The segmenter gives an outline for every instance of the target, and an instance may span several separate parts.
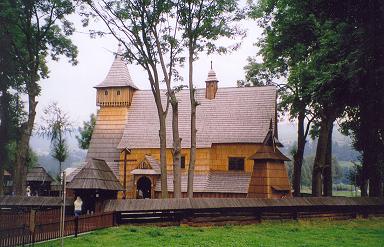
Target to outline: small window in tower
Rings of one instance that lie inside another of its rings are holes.
[[[228,169],[231,170],[244,170],[244,158],[240,157],[229,157],[229,164]]]
[[[120,95],[120,90],[118,90],[117,93],[117,95]]]
[[[108,91],[106,89],[105,91],[105,95],[108,95]]]
[[[185,167],[185,156],[181,156],[181,168],[184,169]]]

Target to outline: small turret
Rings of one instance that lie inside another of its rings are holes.
[[[97,106],[130,106],[132,101],[133,92],[138,89],[133,82],[126,64],[123,59],[121,47],[119,43],[119,48],[115,56],[115,59],[104,81],[96,86],[95,87],[97,90]]]
[[[208,76],[205,82],[206,82],[206,89],[205,98],[209,99],[211,100],[215,98],[218,87],[218,79],[217,79],[215,71],[212,68],[212,60],[211,62],[211,68],[209,72],[208,71]]]

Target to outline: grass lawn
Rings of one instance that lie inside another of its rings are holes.
[[[372,219],[365,219],[334,221],[327,220],[305,221],[287,221],[283,222],[277,221],[266,221],[260,224],[253,225],[239,226],[207,227],[161,227],[133,226],[127,225],[96,231],[92,233],[80,236],[76,239],[72,237],[65,239],[65,246],[80,247],[139,246],[296,246],[335,246],[339,247],[346,246],[384,246],[384,218],[374,218]],[[39,247],[60,246],[58,241],[52,241],[37,245]]]

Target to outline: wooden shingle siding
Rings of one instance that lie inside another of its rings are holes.
[[[28,170],[27,175],[26,181],[29,182],[52,182],[53,180],[53,179],[46,171],[43,167],[33,167]]]
[[[242,209],[265,210],[276,208],[285,208],[290,212],[300,207],[304,208],[305,206],[309,210],[324,207],[337,207],[342,208],[348,206],[365,207],[367,210],[369,206],[379,208],[383,211],[384,205],[384,198],[371,198],[367,197],[363,198],[341,197],[306,197],[300,198],[296,197],[296,198],[273,199],[251,198],[203,198],[157,199],[145,200],[147,199],[137,200],[133,199],[121,200],[111,200],[106,203],[104,210],[106,212],[137,212],[163,210],[188,210],[211,209],[229,209],[234,210],[237,208]]]
[[[262,143],[269,129],[270,121],[275,121],[275,114],[276,88],[272,86],[264,87],[232,88],[219,88],[214,100],[205,99],[205,89],[196,89],[196,99],[199,104],[197,112],[197,148],[209,148],[216,143]],[[118,147],[134,149],[139,148],[160,148],[159,139],[158,135],[159,125],[157,110],[151,90],[139,90],[134,93],[129,111],[129,115],[123,137]],[[190,144],[190,111],[189,90],[181,90],[177,95],[179,102],[179,129],[183,148],[189,148]],[[170,149],[172,146],[172,135],[171,118],[172,115],[171,108],[167,118],[167,144]],[[162,91],[162,95],[165,95],[165,91]],[[165,96],[163,100],[165,104]]]
[[[16,207],[21,208],[26,207],[24,208],[31,207],[61,207],[63,203],[62,198],[60,197],[53,197],[37,196],[39,197],[33,196],[28,197],[26,196],[0,196],[0,206],[3,207],[11,207],[9,208]],[[66,201],[66,206],[70,206],[69,207],[73,206],[73,201],[71,198],[67,198]]]
[[[86,159],[96,158],[105,160],[110,167],[112,169],[116,176],[119,176],[118,172],[119,170],[119,163],[114,160],[120,160],[120,152],[117,148],[118,143],[119,143],[123,133],[128,114],[128,107],[101,107],[98,112],[96,121],[96,125],[94,130],[88,151]]]
[[[67,186],[68,189],[93,189],[104,190],[117,191],[122,190],[122,187],[118,180],[110,168],[104,160],[90,159],[82,169],[75,175],[71,181]]]
[[[121,49],[119,49],[116,54],[114,60],[106,77],[101,83],[94,87],[98,89],[99,89],[115,87],[130,87],[134,89],[138,89],[134,83],[131,77],[126,63],[123,58]]]

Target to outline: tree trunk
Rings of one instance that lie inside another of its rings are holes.
[[[327,149],[328,145],[329,131],[333,124],[333,117],[332,119],[328,117],[326,118],[322,118],[320,125],[320,130],[317,147],[316,152],[315,160],[314,161],[312,177],[312,196],[316,196],[318,197],[322,195],[322,179],[323,169],[325,168],[326,160]]]
[[[333,124],[332,124],[329,129],[328,138],[327,151],[326,153],[325,164],[323,172],[323,176],[324,180],[323,179],[324,187],[323,185],[324,191],[324,196],[332,196],[332,186],[333,182],[332,177],[332,140]]]
[[[181,198],[182,194],[181,193],[181,173],[180,175],[181,167],[181,139],[179,135],[178,120],[178,102],[174,92],[173,91],[171,96],[172,114],[172,120],[173,142],[173,152],[172,150],[173,158],[173,174],[174,194],[174,198]]]
[[[197,132],[196,127],[196,113],[197,103],[195,99],[195,91],[193,83],[193,48],[191,44],[189,47],[189,90],[190,94],[191,116],[191,133],[190,154],[190,158],[188,172],[188,183],[187,192],[188,198],[193,198],[193,187],[194,175],[196,156],[196,136]]]
[[[28,118],[27,122],[23,123],[21,127],[21,138],[17,146],[16,160],[15,164],[14,173],[14,186],[13,190],[16,195],[24,195],[26,182],[26,164],[29,146],[29,142],[32,132],[36,114],[36,107],[38,102],[36,102],[36,94],[29,91],[28,101],[29,105],[28,110]],[[33,86],[37,87],[36,83],[32,81]],[[31,91],[36,91],[35,88]]]
[[[383,197],[383,180],[380,169],[376,166],[372,175],[371,174],[371,178],[369,181],[369,188],[370,188],[369,192],[369,196],[372,197]]]
[[[166,151],[166,128],[165,115],[166,114],[163,113],[159,114],[160,128],[159,132],[160,142],[160,158],[161,178],[161,197],[164,198],[168,198],[167,174]]]
[[[293,194],[296,198],[300,196],[301,182],[301,174],[303,159],[305,145],[306,139],[304,132],[304,126],[305,112],[300,112],[298,118],[298,127],[297,134],[298,132],[297,149],[295,154],[294,154],[293,181],[293,190],[294,190]]]
[[[368,179],[366,178],[364,180],[363,178],[361,189],[360,187],[361,191],[361,197],[367,197],[368,195]],[[364,171],[364,168],[363,169]]]
[[[6,158],[6,154],[7,134],[7,128],[6,126],[7,124],[5,120],[6,119],[7,103],[6,96],[7,92],[6,88],[1,90],[0,107],[0,158],[0,196],[4,195],[4,170]]]
[[[377,152],[381,152],[380,151],[376,149],[376,152],[370,152],[370,160],[371,162],[369,168],[369,197],[382,197],[383,195],[383,173],[382,168],[380,162],[380,156]],[[373,137],[372,135],[371,137],[376,139],[375,141],[371,140],[372,142],[378,146],[380,145],[380,141],[379,138],[375,132]]]
[[[166,118],[167,112],[164,112],[161,99],[161,92],[159,87],[159,83],[158,74],[155,65],[151,63],[152,72],[153,70],[153,76],[148,67],[147,71],[151,87],[158,113],[159,123],[160,130],[159,128],[160,150],[160,161],[161,179],[160,177],[161,183],[161,198],[168,198],[167,172],[166,144]]]
[[[4,194],[4,161],[3,157],[0,157],[0,196],[3,196]]]
[[[64,178],[63,179],[61,178],[62,172],[62,163],[63,162],[59,161],[59,180],[60,184],[61,182]]]

